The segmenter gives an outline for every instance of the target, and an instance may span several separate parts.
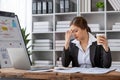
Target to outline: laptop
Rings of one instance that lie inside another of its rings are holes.
[[[40,68],[36,67],[38,68],[32,67],[31,69],[31,62],[27,52],[26,47],[24,42],[23,37],[21,33],[21,29],[17,15],[15,15],[15,13],[0,11],[0,58],[1,68],[10,68],[12,67],[17,69],[32,70],[43,69],[41,70],[46,69],[50,69],[48,68],[43,67],[45,68],[38,67]]]
[[[30,62],[28,58],[28,56],[24,48],[7,48],[8,54],[10,58],[12,66],[15,68],[19,69],[30,70],[31,69],[30,65],[31,67]]]
[[[29,58],[28,55],[25,44],[23,38],[22,34],[21,33],[21,29],[17,15],[14,14],[16,13],[8,12],[0,11],[0,56],[1,68],[7,68],[12,67],[24,69],[30,69],[31,63]]]

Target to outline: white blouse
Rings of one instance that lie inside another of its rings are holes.
[[[89,35],[89,39],[86,51],[83,50],[79,41],[75,39],[75,40],[72,41],[72,43],[77,44],[75,45],[79,48],[78,55],[78,62],[81,68],[82,67],[83,68],[88,67],[92,67],[90,59],[90,44],[91,46],[93,41],[94,43],[96,40],[96,39],[90,32]]]

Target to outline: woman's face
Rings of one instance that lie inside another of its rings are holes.
[[[71,25],[70,30],[72,31],[72,35],[73,35],[75,39],[80,40],[84,40],[86,32],[86,30],[84,30],[74,25]]]

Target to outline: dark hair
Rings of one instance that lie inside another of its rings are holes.
[[[86,28],[87,32],[91,32],[91,31],[87,23],[87,21],[82,17],[78,16],[74,18],[73,19],[70,24],[71,25],[69,26],[74,25],[84,30],[85,30]]]

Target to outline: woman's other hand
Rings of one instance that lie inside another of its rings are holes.
[[[106,52],[108,52],[109,48],[108,47],[108,42],[106,37],[105,36],[101,36],[99,41],[100,45],[101,43]]]

